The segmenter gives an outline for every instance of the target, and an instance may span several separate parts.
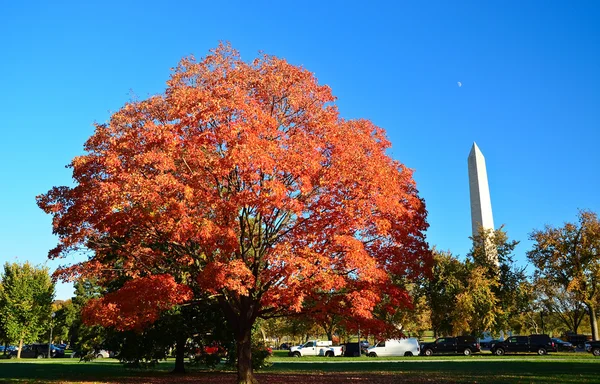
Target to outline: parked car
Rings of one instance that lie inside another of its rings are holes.
[[[567,334],[566,337],[567,341],[571,343],[580,349],[585,349],[585,346],[588,340],[589,336],[582,334]]]
[[[48,353],[46,348],[44,351],[38,351],[38,349],[32,346],[28,345],[23,345],[21,349],[20,357],[23,358],[40,358],[38,359],[46,358]],[[14,349],[16,350],[10,352],[9,357],[12,358],[17,358],[18,354],[18,349]]]
[[[213,355],[217,355],[222,357],[226,357],[227,355],[227,349],[218,342],[213,342],[209,345],[206,345],[202,347],[201,351],[205,354]]]
[[[595,356],[600,356],[600,341],[592,341],[587,343],[585,343],[589,345],[589,349],[586,350],[591,353]]]
[[[288,350],[292,347],[287,343],[282,343],[279,347],[280,350]]]
[[[113,357],[111,353],[112,352],[106,351],[108,350],[100,349],[102,350],[97,350],[92,353],[90,353],[90,357],[94,357],[98,359],[102,358],[106,358]],[[73,358],[80,358],[82,357],[80,353],[78,352],[73,352],[70,357]]]
[[[523,336],[512,336],[502,342],[493,344],[490,349],[492,353],[500,356],[509,353],[520,353],[535,352],[542,356],[550,352],[555,352],[557,351],[555,342],[547,335],[543,334],[533,334],[535,335]]]
[[[405,338],[403,339],[392,339],[379,342],[375,346],[368,348],[367,353],[368,357],[389,356],[414,356],[419,355],[420,351],[419,341],[415,338]]]
[[[556,338],[552,338],[556,346],[556,350],[559,352],[573,352],[577,349],[576,348],[572,343],[561,340],[563,339]]]
[[[481,351],[482,350],[486,349],[490,349],[491,345],[495,343],[501,342],[503,340],[499,339],[486,338],[484,339],[480,339],[479,342]]]
[[[23,345],[21,352],[21,358],[37,358],[39,359],[48,357],[48,344],[34,343],[36,344]],[[64,357],[64,350],[53,345],[51,345],[51,358],[60,358]],[[16,358],[18,354],[18,350],[14,349],[10,354],[10,358]]]
[[[106,350],[102,349],[103,350],[96,351],[96,358],[109,358],[110,356],[110,352]]]
[[[423,343],[420,347],[421,355],[430,356],[437,354],[463,354],[468,356],[474,353],[480,352],[480,346],[475,337],[471,336],[459,336],[457,337],[445,337],[436,339],[435,342],[429,343]]]
[[[366,340],[361,340],[360,343],[361,353],[366,355],[368,352],[368,348],[370,347],[370,343]]]

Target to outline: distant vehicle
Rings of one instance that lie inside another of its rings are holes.
[[[552,340],[555,344],[556,346],[556,350],[559,352],[573,352],[577,349],[576,348],[572,343],[563,341],[562,339],[556,338],[552,338]]]
[[[294,346],[290,348],[288,355],[292,357],[311,356],[328,356],[326,357],[343,356],[343,346],[333,346],[331,341],[310,340],[304,344],[299,346]]]
[[[356,342],[349,342],[343,344],[342,347],[343,356],[348,357],[360,357],[364,350],[360,347],[360,343]]]
[[[499,339],[485,338],[479,340],[480,348],[480,349],[484,350],[485,349],[490,349],[491,345],[492,344],[497,343],[502,341],[504,340]]]
[[[110,356],[110,352],[106,350],[103,349],[96,352],[96,358],[109,358]]]
[[[279,347],[280,350],[289,350],[291,346],[287,343],[282,343]]]
[[[6,351],[7,353],[18,349],[17,348],[16,346],[8,346],[0,345],[0,352],[4,352]]]
[[[392,339],[379,342],[374,346],[367,349],[367,356],[371,357],[400,356],[414,356],[419,355],[420,351],[419,343],[416,338],[407,338],[403,339]]]
[[[368,348],[370,347],[370,343],[366,340],[363,340],[359,342],[361,351],[361,354],[365,354],[365,356],[368,352]]]
[[[109,351],[102,349],[103,350],[98,350],[93,352],[89,354],[90,356],[98,359],[103,358],[107,358],[111,357],[111,353]],[[70,357],[73,358],[81,358],[81,354],[77,352],[73,352]]]
[[[509,353],[520,353],[535,352],[541,355],[545,355],[549,352],[556,352],[557,350],[555,342],[547,335],[543,334],[536,334],[528,336],[511,336],[503,342],[493,344],[490,349],[492,353],[500,356]]]
[[[214,354],[218,354],[219,352],[219,346],[215,345],[211,345],[213,346],[205,346],[203,349],[204,353],[207,354],[211,355]]]
[[[585,343],[589,345],[589,349],[586,350],[591,353],[595,356],[600,356],[600,341],[592,341],[587,343]]]
[[[438,338],[435,342],[429,343],[424,343],[420,345],[421,355],[430,356],[437,354],[461,354],[468,356],[474,353],[480,352],[480,346],[475,337],[471,336],[459,336],[457,337],[448,337]]]
[[[35,344],[24,345],[22,348],[20,358],[36,358],[40,359],[48,357],[48,344],[35,343]],[[64,350],[53,345],[51,345],[51,358],[60,358],[64,357]],[[16,349],[10,352],[10,358],[16,358],[18,354],[18,350]]]
[[[567,341],[571,343],[580,349],[585,349],[586,342],[588,341],[589,337],[589,336],[582,334],[567,334],[566,337]]]
[[[223,357],[227,356],[227,350],[218,342],[212,342],[211,344],[207,345],[200,345],[197,349],[196,347],[195,354],[198,355],[217,355]]]

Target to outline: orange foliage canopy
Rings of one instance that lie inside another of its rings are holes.
[[[151,285],[132,283],[150,276],[170,274],[178,284],[198,287],[199,293],[216,295],[230,316],[251,319],[304,310],[307,298],[318,299],[320,294],[340,295],[355,315],[368,320],[374,307],[384,300],[390,312],[411,302],[405,291],[394,285],[393,277],[419,278],[432,260],[423,233],[427,226],[424,202],[419,198],[411,170],[385,154],[390,145],[383,130],[367,120],[346,120],[340,117],[329,87],[318,84],[311,72],[268,55],[246,64],[231,47],[221,45],[200,62],[187,57],[175,68],[164,94],[126,104],[105,124],[99,124],[85,146],[86,153],[71,162],[76,187],[58,187],[37,198],[39,206],[53,216],[54,231],[59,237],[59,244],[49,255],[57,258],[83,247],[94,251],[87,261],[57,270],[57,276],[67,279],[93,275],[105,282],[125,277],[133,282],[93,305],[107,307],[118,300],[123,312],[127,294],[139,301],[155,299]],[[156,317],[140,314],[134,300],[129,320],[117,320],[132,327]],[[189,291],[173,288],[164,299],[174,304],[189,300]],[[117,324],[116,314],[106,321]],[[168,303],[161,301],[158,308],[165,309]]]
[[[136,329],[140,330],[156,321],[162,312],[171,308],[175,305],[191,300],[193,296],[191,289],[184,285],[177,284],[171,275],[156,275],[127,281],[120,290],[107,294],[101,298],[91,299],[84,308],[82,312],[82,320],[87,325],[100,324],[120,330]]]

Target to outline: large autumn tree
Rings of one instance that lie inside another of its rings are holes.
[[[589,316],[593,339],[598,340],[597,312],[600,299],[600,222],[596,213],[591,211],[579,211],[577,222],[567,222],[561,227],[546,226],[543,230],[535,230],[530,235],[530,239],[534,241],[533,248],[527,253],[527,257],[537,268],[535,272],[536,279],[541,280],[566,294],[572,295],[570,299],[574,298],[586,306]]]
[[[39,207],[53,215],[54,232],[59,238],[59,245],[49,253],[53,259],[83,248],[93,251],[87,261],[58,270],[57,274],[65,278],[93,275],[105,283],[124,274],[130,279],[122,289],[94,304],[133,328],[156,320],[160,311],[195,300],[190,286],[195,284],[218,301],[234,331],[237,342],[239,383],[255,382],[250,361],[251,329],[256,319],[303,311],[304,303],[325,293],[342,296],[351,310],[349,314],[369,321],[372,309],[385,297],[387,310],[393,311],[411,302],[407,293],[392,282],[395,276],[418,277],[431,259],[423,232],[427,227],[425,206],[416,189],[411,170],[385,154],[390,147],[384,131],[367,120],[347,120],[340,117],[329,86],[319,85],[313,73],[267,54],[246,64],[230,46],[220,46],[203,59],[186,58],[175,68],[163,94],[126,104],[104,124],[98,124],[92,137],[85,143],[85,154],[71,161],[75,187],[56,187],[38,198]]]

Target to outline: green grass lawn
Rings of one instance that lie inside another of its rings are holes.
[[[382,357],[372,358],[366,357],[354,358],[334,357],[336,358],[313,357],[289,358],[285,352],[276,351],[272,359],[275,364],[269,370],[277,372],[313,372],[317,373],[348,372],[380,373],[427,377],[436,380],[449,379],[455,382],[532,383],[600,383],[600,359],[588,353],[554,353],[544,356],[533,354],[508,355],[499,357],[485,352],[467,357],[462,356],[402,357]]]
[[[462,356],[387,358],[336,358],[314,357],[293,358],[287,357],[283,351],[277,351],[272,359],[273,365],[267,369],[260,371],[264,376],[260,383],[288,382],[287,377],[294,374],[294,382],[300,383],[314,381],[309,375],[333,378],[350,374],[358,377],[365,382],[378,382],[382,378],[391,379],[391,382],[404,382],[501,383],[600,383],[600,359],[587,353],[557,353],[546,356],[529,355],[495,356],[484,354],[467,357]],[[20,361],[10,360],[0,360],[0,383],[114,383],[183,382],[182,378],[175,379],[167,373],[173,368],[173,360],[162,362],[155,368],[147,370],[126,369],[113,359],[102,359],[87,363],[72,359],[65,358],[48,360],[24,359]],[[202,370],[194,369],[189,376],[190,382],[205,382]],[[221,374],[224,382],[230,382],[234,376],[230,374]]]

